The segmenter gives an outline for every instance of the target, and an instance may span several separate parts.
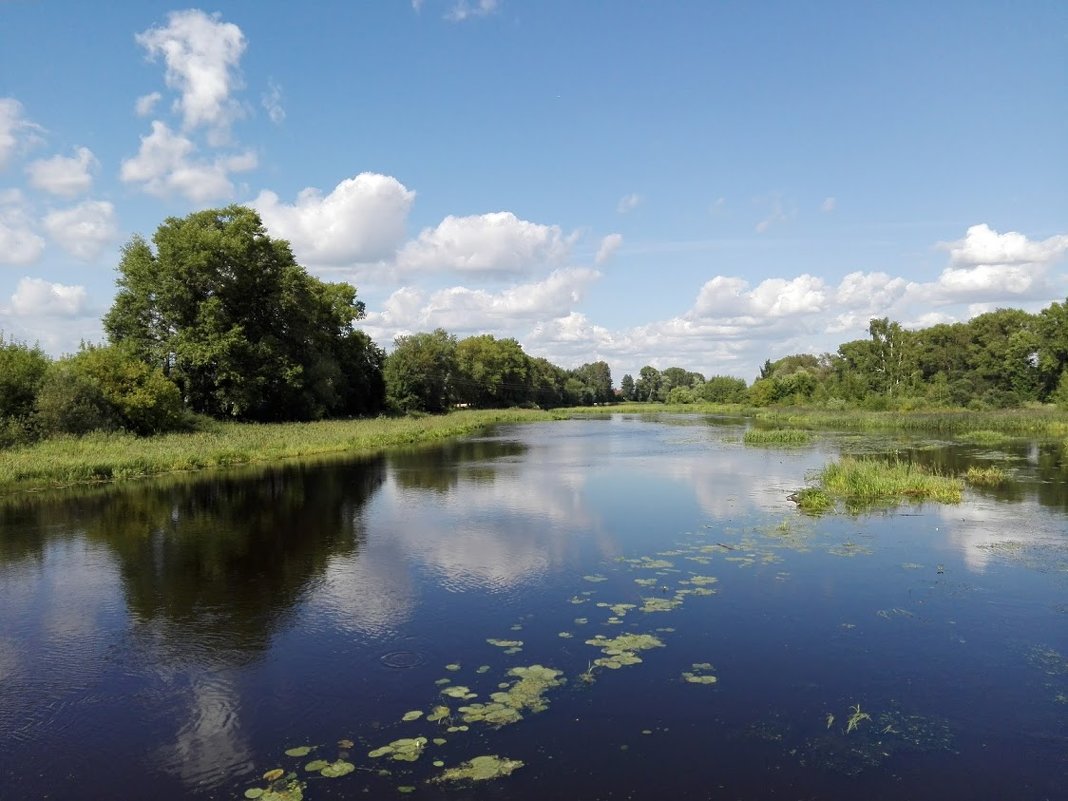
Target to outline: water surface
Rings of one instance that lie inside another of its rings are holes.
[[[503,428],[441,447],[357,461],[301,464],[0,501],[0,798],[239,798],[273,767],[298,774],[305,798],[395,797],[402,787],[421,797],[537,799],[786,798],[1059,798],[1068,784],[1068,488],[1061,449],[1019,440],[994,449],[912,439],[822,435],[812,447],[785,450],[745,447],[743,419],[620,416]],[[844,451],[894,454],[956,471],[994,460],[1008,468],[1013,481],[995,490],[970,490],[961,506],[915,505],[819,518],[800,516],[786,497],[815,469]],[[544,709],[500,728],[462,720],[461,705],[488,702],[513,668],[533,665],[558,669],[566,683],[547,689]],[[432,784],[443,768],[486,753],[524,761],[513,775],[484,784]],[[588,639],[650,633],[664,643],[622,666],[597,666],[613,656]],[[394,740],[433,737],[415,763],[367,755]],[[350,775],[331,780],[303,770],[306,762],[340,758],[357,766]],[[459,684],[478,696],[463,702],[440,693]],[[447,704],[450,719],[428,723],[425,715]],[[287,748],[316,746],[307,757],[285,756]],[[522,641],[514,651],[486,640]]]

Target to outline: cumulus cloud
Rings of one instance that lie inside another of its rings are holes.
[[[631,193],[621,197],[617,204],[617,212],[623,214],[633,210],[641,203],[642,199],[640,195],[636,193]]]
[[[828,289],[821,278],[804,274],[793,279],[770,278],[750,290],[748,281],[737,277],[717,276],[705,283],[699,292],[693,311],[693,316],[712,318],[734,318],[748,316],[776,318],[818,313],[826,307],[828,300]]]
[[[416,194],[391,176],[366,172],[340,182],[328,195],[323,196],[317,188],[307,188],[300,192],[294,204],[285,204],[274,192],[262,191],[252,204],[258,210],[272,236],[288,239],[299,261],[316,266],[340,266],[390,259],[404,239],[407,216]]]
[[[543,280],[516,286],[497,292],[458,286],[427,293],[410,287],[395,291],[384,304],[382,310],[369,312],[362,324],[377,341],[391,341],[396,335],[441,327],[455,333],[466,333],[490,330],[509,336],[517,335],[519,327],[568,315],[583,298],[586,288],[601,276],[597,271],[586,268],[567,268],[554,271]]]
[[[615,233],[607,235],[603,238],[595,258],[595,263],[599,265],[603,264],[610,259],[622,244],[623,238],[621,234]]]
[[[230,174],[254,169],[259,161],[252,151],[219,156],[211,160],[195,159],[196,147],[191,140],[170,130],[163,122],[153,120],[151,133],[141,138],[141,145],[137,156],[123,161],[120,172],[121,180],[128,183],[140,184],[147,193],[161,197],[180,194],[195,202],[231,197],[235,191]]]
[[[499,0],[477,0],[473,3],[466,0],[458,0],[445,15],[448,20],[455,22],[461,22],[470,19],[488,16],[496,11],[499,6]]]
[[[70,286],[58,283],[52,283],[40,278],[24,277],[19,283],[15,292],[11,298],[11,312],[17,316],[36,317],[42,316],[55,317],[75,317],[81,315],[86,309],[86,289],[81,286]]]
[[[964,238],[954,242],[940,243],[938,247],[950,253],[950,266],[944,269],[936,282],[916,286],[914,292],[918,299],[946,302],[995,302],[1047,296],[1051,291],[1045,279],[1049,266],[1063,257],[1068,250],[1068,235],[1061,234],[1037,241],[1017,232],[999,233],[984,223],[969,227]]]
[[[16,190],[0,191],[0,263],[23,265],[36,261],[44,250],[45,242],[34,230],[34,223],[24,205],[21,193]]]
[[[78,147],[73,157],[58,155],[30,163],[26,168],[31,185],[37,188],[59,196],[71,198],[90,190],[93,178],[92,172],[99,165],[92,152],[87,147]]]
[[[448,216],[437,227],[424,229],[416,240],[409,242],[398,254],[397,267],[405,271],[437,271],[448,270],[464,273],[497,274],[521,274],[537,266],[557,264],[565,258],[569,250],[569,244],[558,226],[547,226],[520,219],[509,211],[462,217]]]
[[[211,142],[220,143],[226,140],[231,123],[242,115],[242,106],[231,98],[232,91],[241,85],[237,66],[246,47],[246,40],[240,28],[235,24],[222,22],[219,13],[209,15],[197,9],[170,12],[165,27],[155,27],[136,35],[136,40],[146,51],[150,59],[163,58],[166,66],[165,79],[168,86],[180,94],[175,106],[182,115],[184,129],[191,130],[202,127],[208,129]]]
[[[85,261],[95,260],[105,248],[116,240],[118,234],[114,206],[108,201],[86,201],[70,208],[51,212],[44,219],[44,226],[50,237],[66,251],[78,259]]]

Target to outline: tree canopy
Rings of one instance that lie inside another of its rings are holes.
[[[137,235],[122,249],[116,300],[104,319],[104,328],[113,343],[123,343],[148,364],[159,367],[179,388],[186,404],[194,411],[216,416],[255,420],[311,419],[379,411],[384,397],[381,350],[352,325],[364,315],[364,304],[356,299],[356,289],[347,283],[326,283],[308,274],[295,260],[287,241],[269,238],[258,214],[248,207],[232,206],[164,220],[149,243]]]

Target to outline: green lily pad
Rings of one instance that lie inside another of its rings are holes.
[[[245,798],[250,799],[258,799],[263,795],[265,791],[261,788],[250,788],[244,791]]]
[[[313,750],[313,746],[302,746],[300,747],[290,748],[284,752],[286,756],[295,757],[302,757],[307,755]]]
[[[420,710],[413,710],[406,713],[402,716],[402,722],[410,722],[418,719],[422,717],[424,713]]]
[[[307,763],[303,768],[308,772],[317,773],[330,764],[327,761],[322,759],[318,759]]]
[[[347,775],[355,770],[355,766],[351,763],[342,760],[338,760],[333,763],[329,764],[320,771],[321,775],[327,778],[338,778]]]

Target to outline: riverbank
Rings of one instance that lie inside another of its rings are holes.
[[[254,424],[206,421],[200,430],[149,437],[113,433],[49,439],[29,446],[0,451],[0,493],[141,478],[166,473],[272,462],[290,458],[340,454],[352,455],[371,454],[390,449],[440,441],[469,434],[495,423],[531,422],[558,419],[557,413],[520,409],[501,410],[465,410],[439,416],[322,421],[307,423]]]

